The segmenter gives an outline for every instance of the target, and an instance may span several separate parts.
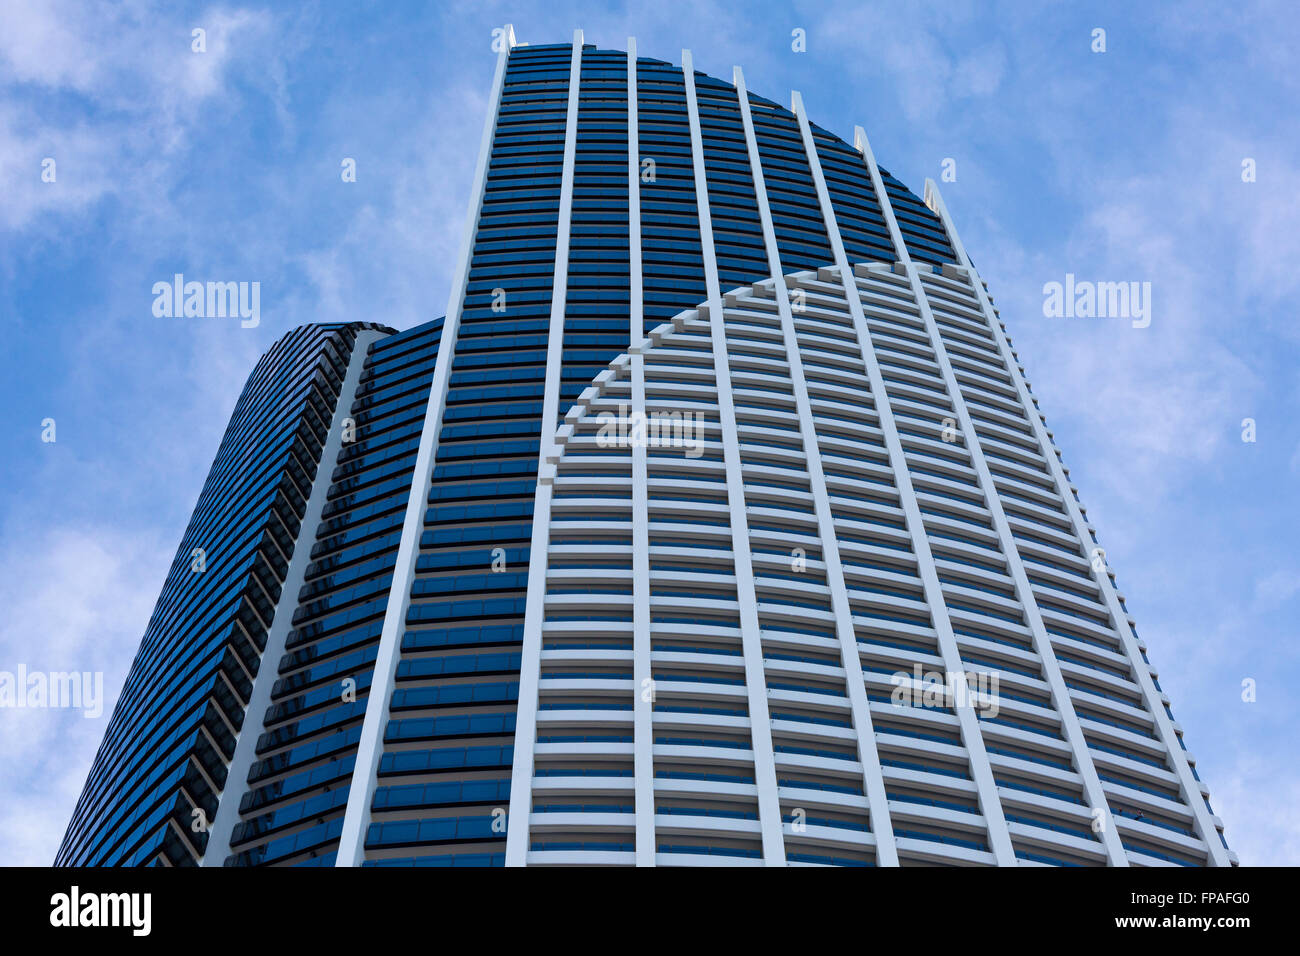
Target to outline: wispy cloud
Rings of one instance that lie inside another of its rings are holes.
[[[24,547],[7,547],[0,551],[0,601],[7,610],[0,622],[0,669],[14,675],[21,666],[28,672],[85,672],[102,674],[104,698],[101,715],[91,720],[78,709],[0,709],[0,766],[5,767],[0,832],[0,863],[7,865],[49,865],[68,822],[115,703],[174,552],[174,543],[153,534],[106,524],[90,528],[38,523],[6,528],[6,539],[25,541]]]

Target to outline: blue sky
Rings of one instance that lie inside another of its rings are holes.
[[[1299,692],[1300,488],[1300,76],[1293,63],[1300,27],[1289,4],[973,3],[499,3],[200,4],[33,2],[0,4],[0,318],[7,361],[0,426],[0,669],[103,671],[108,700],[99,720],[60,710],[0,710],[0,863],[50,863],[243,380],[261,352],[289,328],[311,321],[370,320],[405,328],[443,314],[494,64],[490,30],[510,21],[522,42],[564,42],[581,26],[588,42],[621,50],[634,34],[642,54],[676,62],[689,46],[698,69],[726,78],[738,63],[752,91],[785,103],[798,88],[814,121],[848,139],[862,124],[881,163],[916,191],[952,158],[957,181],[940,185],[964,241],[1002,312],[1190,744],[1243,864],[1300,864]],[[154,318],[151,287],[179,272],[198,279],[261,282],[261,325],[246,330],[233,320]],[[1121,319],[1044,318],[1043,283],[1078,278],[1152,283],[1152,324],[1142,330]],[[357,182],[341,182],[343,158],[357,160]],[[193,28],[206,29],[206,53],[191,51]],[[44,418],[56,420],[56,442],[40,441]],[[56,182],[41,182],[44,158],[55,158]],[[1091,52],[1096,27],[1106,29],[1106,53]],[[806,30],[807,52],[791,51],[794,29]],[[1241,181],[1245,158],[1255,160],[1257,182]],[[1241,441],[1244,418],[1256,421],[1256,441]],[[1241,700],[1245,679],[1256,682],[1256,701]]]

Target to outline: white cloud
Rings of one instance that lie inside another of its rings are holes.
[[[1300,804],[1300,776],[1295,771],[1294,761],[1279,761],[1240,751],[1234,764],[1217,773],[1216,793],[1211,796],[1215,810],[1225,822],[1225,835],[1229,845],[1238,853],[1242,866],[1300,866],[1300,819],[1295,810]]]
[[[163,79],[179,79],[185,97],[192,100],[201,100],[221,92],[225,83],[225,71],[230,60],[238,54],[241,46],[256,44],[271,25],[269,15],[261,11],[214,9],[194,18],[194,28],[205,30],[204,51],[196,52],[193,48],[193,39],[186,45],[180,44],[160,59],[170,67]]]
[[[932,123],[949,112],[958,101],[966,110],[972,101],[989,97],[1001,87],[1007,68],[1007,52],[1001,40],[975,39],[969,28],[976,13],[969,3],[946,3],[934,5],[895,5],[884,17],[879,10],[856,4],[819,5],[817,41],[837,56],[836,68],[886,82],[874,83],[881,95],[896,98],[907,120],[917,124]],[[952,42],[955,35],[961,35],[961,42]]]
[[[1286,602],[1300,592],[1300,572],[1293,569],[1279,569],[1257,582],[1255,594],[1258,601],[1267,606],[1272,607]]]
[[[161,184],[194,125],[212,120],[214,113],[232,108],[232,99],[226,93],[232,64],[242,60],[257,64],[249,80],[263,87],[272,98],[283,98],[282,49],[271,43],[273,21],[267,12],[212,8],[195,19],[207,32],[207,52],[192,51],[189,26],[166,8],[113,7],[64,1],[47,4],[9,4],[0,6],[0,73],[0,182],[5,186],[6,202],[0,205],[0,228],[20,230],[35,226],[55,236],[67,221],[48,214],[78,212],[109,194],[121,195],[129,208],[148,210],[167,205]],[[46,156],[56,161],[56,182],[41,181],[42,161]]]
[[[41,214],[78,212],[119,187],[114,172],[123,166],[124,159],[119,144],[100,127],[80,121],[61,126],[42,124],[28,110],[17,110],[11,102],[0,101],[0,182],[8,185],[5,203],[0,204],[0,227],[19,228],[33,221]],[[46,159],[53,160],[53,182],[43,181]]]
[[[952,68],[951,89],[957,96],[977,96],[984,97],[994,95],[1001,84],[1006,68],[1006,51],[1000,44],[990,44],[958,59]]]
[[[95,19],[87,4],[66,2],[62,3],[0,4],[0,61],[6,65],[15,80],[50,87],[65,87],[80,91],[92,89],[99,75],[101,48],[91,35],[78,32],[77,26]]]
[[[0,803],[5,820],[0,826],[0,865],[47,865],[52,862],[169,566],[173,549],[152,533],[107,526],[86,529],[66,526],[49,528],[6,528],[5,545],[0,552],[0,604],[7,610],[0,620],[0,669],[14,674],[20,664],[30,671],[102,672],[105,697],[102,715],[93,720],[74,710],[0,708]]]

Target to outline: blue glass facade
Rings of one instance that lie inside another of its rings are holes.
[[[62,865],[193,864],[203,853],[207,833],[193,829],[196,809],[212,820],[260,661],[267,633],[298,533],[347,365],[359,330],[378,326],[351,324],[301,327],[285,336],[258,362],[240,397],[162,591],[55,862]]]
[[[351,411],[356,439],[344,446],[333,472],[322,519],[311,543],[311,556],[267,712],[254,763],[240,798],[240,820],[232,832],[229,866],[293,862],[332,863],[365,709],[415,462],[442,326],[439,320],[375,342],[369,348]],[[346,680],[353,681],[354,694],[344,694]]]

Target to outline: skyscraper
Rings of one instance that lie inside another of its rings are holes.
[[[694,864],[1225,865],[1236,862],[1008,337],[932,183],[923,202],[878,165],[861,129],[852,146],[810,122],[796,93],[790,110],[692,68],[583,44],[519,46],[505,31],[447,317],[401,333],[367,324],[299,328],[268,352],[246,385],[59,854],[59,864],[351,865]]]

